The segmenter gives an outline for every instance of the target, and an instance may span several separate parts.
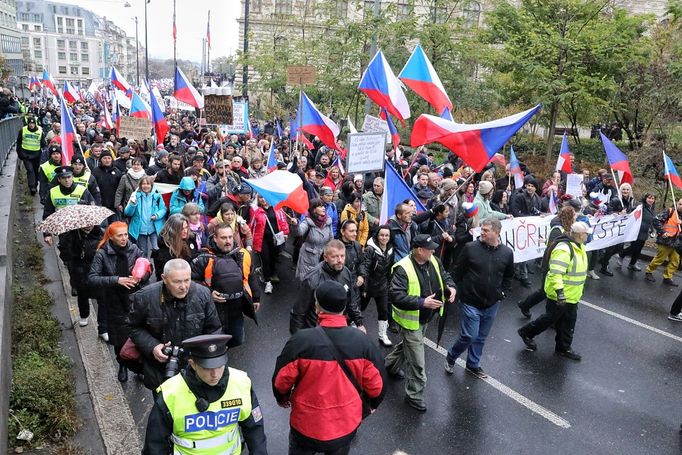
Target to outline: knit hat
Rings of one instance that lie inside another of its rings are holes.
[[[333,195],[333,191],[330,187],[326,186],[323,186],[320,190],[320,196],[331,195]]]
[[[479,185],[478,190],[480,194],[485,195],[489,194],[493,189],[493,184],[488,181],[484,180],[479,182]]]
[[[315,292],[315,297],[317,302],[321,308],[330,313],[341,313],[346,309],[347,291],[345,287],[336,281],[325,281],[318,286]]]
[[[538,186],[537,182],[533,176],[529,175],[527,175],[524,179],[524,186],[529,184],[533,185],[537,190]]]
[[[478,206],[473,203],[467,202],[466,202],[462,204],[462,208],[464,211],[465,216],[468,218],[472,218],[477,215],[478,211]]]
[[[169,156],[169,153],[165,150],[163,149],[158,152],[157,153],[156,159],[159,160],[164,157]]]
[[[108,157],[106,156],[114,158],[110,150],[104,149],[106,150],[103,150],[99,158]]]
[[[442,187],[443,190],[446,191],[457,188],[457,184],[454,180],[447,178],[443,180]]]

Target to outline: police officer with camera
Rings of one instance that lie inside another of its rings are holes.
[[[184,455],[203,454],[227,454],[240,453],[242,448],[239,429],[251,455],[267,455],[267,450],[262,413],[250,379],[245,372],[227,366],[227,344],[231,335],[203,335],[184,340],[181,347],[189,356],[188,367],[179,374],[166,381],[158,388],[155,403],[149,415],[143,455],[166,455],[171,453]]]
[[[183,339],[205,334],[218,334],[223,331],[209,290],[191,281],[191,271],[189,263],[183,259],[172,259],[165,264],[161,282],[154,283],[137,292],[131,296],[131,309],[127,319],[131,339],[140,352],[145,386],[154,391],[166,378],[166,372],[171,377],[177,370],[175,363],[182,369],[186,364],[186,356],[177,350]],[[170,369],[166,368],[170,361]]]

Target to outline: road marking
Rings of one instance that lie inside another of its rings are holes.
[[[580,300],[580,303],[585,306],[604,313],[632,324],[645,329],[679,342],[682,342],[682,337],[675,335],[652,326],[643,323],[631,318],[619,314],[615,312],[601,307],[583,300]]]
[[[490,376],[481,380],[487,383],[502,393],[531,411],[543,417],[559,427],[567,429],[571,428],[571,424],[566,420],[505,385]],[[425,345],[429,347],[445,357],[448,351],[441,346],[437,346],[435,342],[425,337],[424,340]],[[466,368],[466,362],[458,358],[455,363],[462,368]]]

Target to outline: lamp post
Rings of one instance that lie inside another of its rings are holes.
[[[139,88],[140,84],[140,78],[139,57],[139,49],[138,28],[138,18],[136,15],[134,18],[135,22],[135,26],[136,50],[136,69],[137,85]]]
[[[145,76],[147,81],[149,81],[148,58],[148,36],[147,9],[147,5],[152,0],[143,0],[145,1],[144,6],[145,4],[145,28],[144,26],[145,32]]]

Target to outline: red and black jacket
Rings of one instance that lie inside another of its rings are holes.
[[[272,382],[274,395],[280,405],[291,401],[292,410],[290,420],[291,429],[298,436],[307,440],[320,450],[332,450],[347,444],[353,437],[362,420],[362,401],[357,391],[337,362],[327,343],[316,328],[297,331],[289,340],[277,360]],[[372,409],[376,409],[383,399],[386,374],[383,358],[368,336],[355,328],[347,327],[345,315],[319,314],[319,324],[331,339],[365,393],[366,398]]]

